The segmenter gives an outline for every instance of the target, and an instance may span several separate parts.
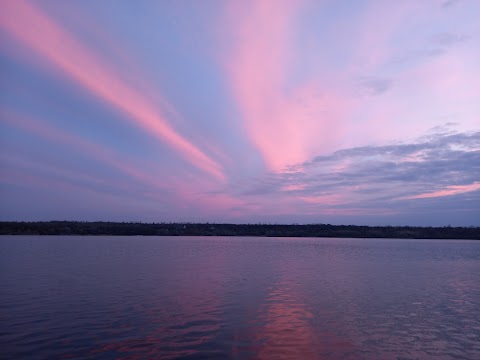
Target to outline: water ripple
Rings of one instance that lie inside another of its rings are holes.
[[[213,238],[31,237],[0,237],[0,358],[5,359],[362,359],[480,359],[480,242],[411,241],[405,240],[297,239]]]

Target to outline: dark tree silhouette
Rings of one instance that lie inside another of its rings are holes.
[[[179,236],[257,236],[280,237],[327,237],[370,238],[405,238],[428,239],[480,239],[480,227],[421,227],[399,226],[364,226],[317,224],[300,225],[294,224],[290,225],[280,224],[220,224],[198,223],[170,223],[94,222],[51,221],[49,222],[0,222],[0,235],[134,235]]]

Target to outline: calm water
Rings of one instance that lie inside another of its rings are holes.
[[[40,237],[2,236],[0,240],[0,359],[351,359],[480,359],[480,241],[322,239],[151,237]]]

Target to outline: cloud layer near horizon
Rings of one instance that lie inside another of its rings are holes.
[[[480,28],[474,14],[480,12],[478,1],[361,1],[353,3],[278,0],[183,3],[154,2],[122,3],[108,0],[97,3],[17,0],[5,3],[0,18],[0,140],[1,194],[0,219],[32,220],[65,219],[93,220],[299,222],[440,225],[444,224],[479,225],[480,52],[478,46]]]

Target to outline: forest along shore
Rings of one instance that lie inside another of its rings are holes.
[[[364,226],[346,225],[312,224],[303,225],[293,224],[289,225],[281,224],[224,224],[202,223],[148,223],[126,222],[87,222],[65,221],[51,221],[47,222],[0,222],[0,235],[134,235],[157,236],[229,236],[296,237],[327,237],[350,238],[400,238],[423,239],[480,239],[480,227],[421,227],[399,226]]]

